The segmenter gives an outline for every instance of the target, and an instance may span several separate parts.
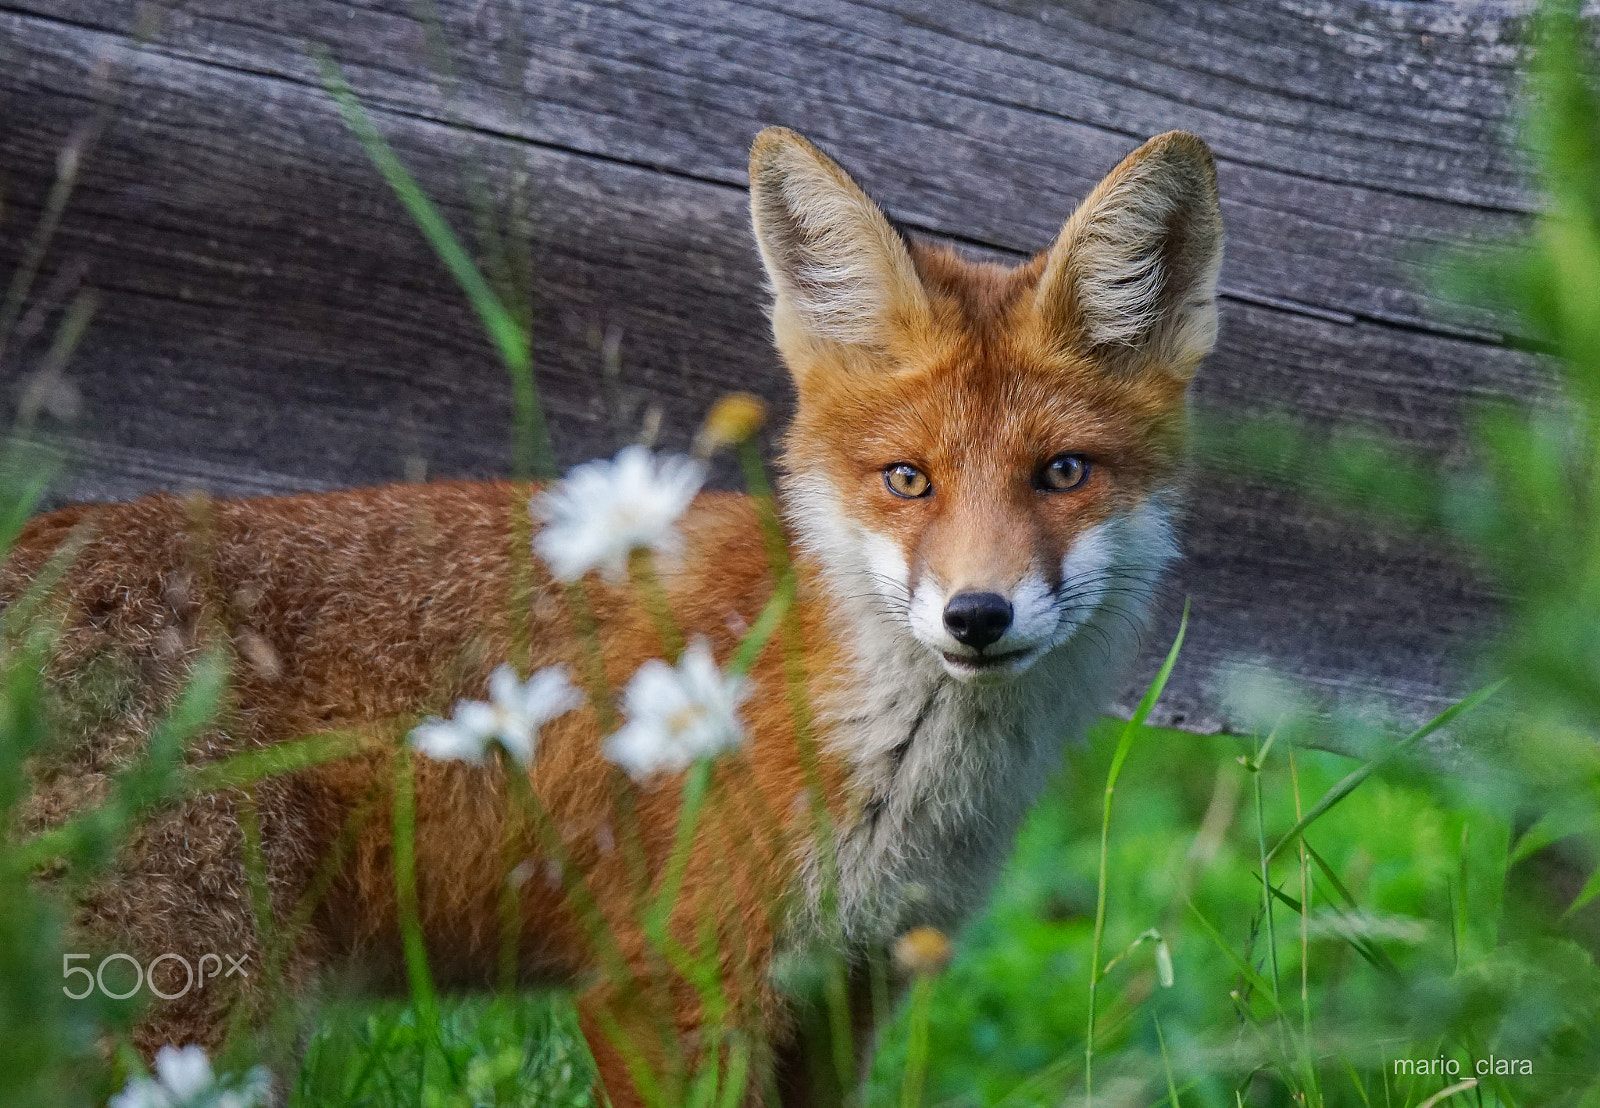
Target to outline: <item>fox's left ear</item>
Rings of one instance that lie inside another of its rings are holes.
[[[1133,371],[1159,368],[1185,382],[1214,345],[1217,329],[1215,294],[1223,238],[1214,162],[1205,142],[1190,133],[1174,131],[1153,138],[1125,158],[1094,190],[1066,224],[1049,250],[1035,302],[1054,340],[1095,357],[1114,370]]]

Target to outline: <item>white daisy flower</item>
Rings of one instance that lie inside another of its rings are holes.
[[[725,675],[716,664],[707,641],[698,637],[683,653],[676,667],[654,658],[637,669],[623,696],[628,722],[605,741],[605,755],[638,780],[659,772],[677,772],[687,768],[697,759],[710,757],[741,744],[745,735],[736,710],[749,693],[749,683],[744,677]]]
[[[629,556],[636,549],[647,549],[670,556],[681,551],[682,539],[675,525],[703,484],[706,474],[705,463],[682,455],[658,457],[642,445],[624,447],[612,461],[596,460],[574,467],[563,480],[535,497],[530,507],[535,518],[545,524],[534,538],[534,547],[558,580],[569,583],[598,568],[610,581],[619,582],[626,578]]]
[[[415,749],[436,760],[461,760],[478,766],[485,762],[491,743],[497,743],[513,759],[525,765],[532,761],[537,745],[540,727],[582,704],[584,695],[570,683],[566,666],[549,666],[535,673],[525,682],[520,682],[510,665],[501,665],[491,674],[489,685],[490,701],[458,700],[450,720],[431,717],[414,728],[409,736]]]
[[[109,1098],[108,1108],[260,1108],[266,1104],[271,1084],[270,1075],[263,1067],[255,1067],[240,1079],[217,1079],[204,1049],[197,1045],[192,1044],[179,1048],[164,1045],[157,1054],[154,1064],[155,1078],[135,1077],[129,1080],[122,1093]]]

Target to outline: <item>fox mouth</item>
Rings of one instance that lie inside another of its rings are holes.
[[[1023,662],[1037,652],[1032,648],[1024,648],[1001,653],[966,655],[943,650],[939,652],[949,670],[959,676],[974,676],[982,674],[999,674],[1019,669],[1018,663]]]

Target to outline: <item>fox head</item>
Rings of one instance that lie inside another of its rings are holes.
[[[1171,518],[1180,471],[1188,382],[1215,342],[1222,233],[1213,160],[1202,140],[1178,131],[1155,137],[1125,158],[1079,206],[1048,249],[1016,268],[969,262],[948,249],[907,239],[835,162],[792,131],[769,127],[753,143],[750,171],[753,228],[774,296],[771,314],[776,344],[794,379],[799,401],[784,457],[786,502],[796,536],[843,595],[862,596],[962,681],[1005,681],[1065,643],[1103,611],[1141,622],[1160,574],[1175,555]]]

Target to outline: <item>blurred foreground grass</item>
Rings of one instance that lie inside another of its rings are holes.
[[[1447,1056],[1474,1065],[1457,1041],[1473,1039],[1481,1057],[1529,1061],[1533,1073],[1502,1076],[1508,1104],[1564,1103],[1595,1076],[1546,1050],[1553,1031],[1593,1023],[1600,1003],[1600,974],[1577,944],[1520,927],[1520,917],[1560,915],[1560,868],[1538,851],[1507,868],[1513,829],[1494,809],[1462,802],[1458,783],[1413,766],[1369,780],[1315,824],[1307,838],[1360,908],[1337,912],[1341,894],[1315,873],[1303,948],[1299,914],[1281,901],[1276,912],[1279,994],[1298,1020],[1302,949],[1307,950],[1311,1030],[1326,1104],[1418,1105],[1456,1079],[1394,1075],[1395,1058]],[[1267,1008],[1266,997],[1248,997],[1234,958],[1256,939],[1251,964],[1265,979],[1272,973],[1261,930],[1258,838],[1246,746],[1239,739],[1145,727],[1139,733],[1118,785],[1110,840],[1106,952],[1111,958],[1152,927],[1170,943],[1174,984],[1161,987],[1150,942],[1116,965],[1102,987],[1096,1068],[1106,1104],[1163,1102],[1151,1089],[1164,1086],[1163,1037],[1182,1104],[1233,1105],[1237,1086],[1251,1105],[1297,1103],[1263,1064],[1272,1058],[1271,1033],[1238,1007]],[[1058,1105],[1080,1096],[1102,789],[1121,725],[1106,721],[1068,763],[1031,819],[986,911],[959,939],[954,965],[934,983],[926,1103],[932,1105]],[[295,1105],[558,1105],[587,1103],[588,1064],[565,998],[559,994],[525,994],[510,1006],[484,998],[454,1001],[447,1008],[446,1037],[466,1092],[440,1057],[419,1049],[413,1012],[399,1004],[356,1005],[331,1013],[314,1042],[298,1084]],[[1358,763],[1316,751],[1269,752],[1262,771],[1265,841],[1274,843],[1296,820],[1295,777],[1304,809]],[[885,1029],[865,1105],[898,1105],[906,1053],[907,1012]],[[1299,863],[1285,855],[1273,865],[1274,883],[1298,903]],[[1600,912],[1590,906],[1570,921],[1593,934]],[[1222,950],[1187,903],[1189,899],[1236,954]],[[1494,878],[1507,872],[1504,896]]]

